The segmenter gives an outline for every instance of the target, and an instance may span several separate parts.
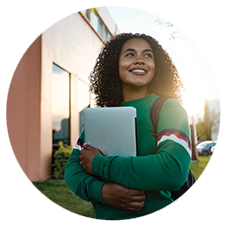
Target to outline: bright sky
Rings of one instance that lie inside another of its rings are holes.
[[[165,20],[151,13],[133,8],[123,7],[107,7],[108,10],[121,32],[143,32],[152,36],[158,40],[171,56],[184,82],[186,90],[184,94],[183,104],[189,115],[202,116],[204,112],[204,99],[207,98],[208,100],[219,99],[217,88],[212,73],[208,64],[203,56],[196,46],[180,29],[174,26],[170,28],[158,25],[159,24],[154,22],[158,19]],[[179,31],[180,33],[178,38],[169,40],[170,34],[174,31]]]

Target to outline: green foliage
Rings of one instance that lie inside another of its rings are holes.
[[[55,152],[54,157],[55,158],[53,166],[54,168],[53,173],[56,179],[64,179],[64,174],[65,166],[72,151],[72,147],[70,146],[64,147],[62,142],[60,140],[59,142],[59,149]]]
[[[197,136],[198,140],[212,140],[212,133],[216,133],[219,131],[220,117],[220,112],[218,113],[215,112],[215,110],[211,110],[210,114],[209,112],[209,116],[208,118],[208,114],[205,113],[203,121],[201,118],[200,120],[196,125]]]
[[[201,121],[196,124],[196,128],[197,136],[198,140],[208,140],[207,137],[206,133],[206,129],[204,121]]]

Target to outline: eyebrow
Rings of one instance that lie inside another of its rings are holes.
[[[136,50],[134,49],[129,49],[131,48],[127,49],[123,52],[123,54],[128,51],[136,52]],[[145,52],[152,52],[153,54],[153,50],[149,49],[145,49],[145,50],[142,51]]]

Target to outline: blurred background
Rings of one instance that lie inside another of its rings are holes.
[[[84,126],[83,109],[94,106],[94,101],[89,93],[88,77],[94,65],[102,43],[112,36],[121,32],[146,33],[157,39],[172,58],[185,85],[185,90],[183,100],[183,105],[189,116],[193,146],[192,161],[198,161],[200,155],[209,156],[213,154],[219,130],[220,118],[220,104],[217,88],[209,66],[198,49],[186,35],[170,21],[165,20],[156,15],[138,9],[125,7],[97,7],[99,8],[86,9],[68,16],[44,31],[31,45],[24,54],[17,67],[11,82],[7,102],[7,123],[10,140],[13,150],[20,165],[25,173],[32,182],[44,181],[48,179],[63,179],[65,163]]]

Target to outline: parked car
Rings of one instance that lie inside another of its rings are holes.
[[[216,145],[212,147],[211,150],[211,154],[213,154],[216,148]]]
[[[204,141],[200,143],[196,146],[196,147],[199,155],[202,156],[208,156],[212,154],[211,149],[213,147],[217,144],[216,143],[215,141]]]

